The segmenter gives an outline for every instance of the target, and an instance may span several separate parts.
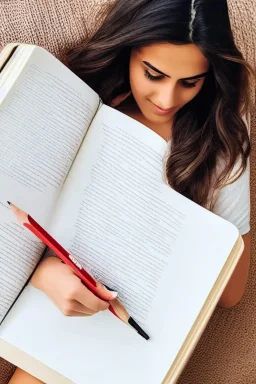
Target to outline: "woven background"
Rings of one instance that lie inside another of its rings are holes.
[[[253,103],[251,113],[251,131],[253,147],[253,152],[251,158],[251,206],[252,256],[250,272],[246,293],[242,301],[236,307],[229,309],[217,308],[200,341],[180,379],[178,384],[256,384],[256,329],[255,325],[256,313],[256,281],[254,277],[256,273],[255,237],[256,213],[255,206],[256,202],[255,189],[256,182],[255,155],[255,140],[256,120],[255,105]],[[9,42],[17,42],[32,43],[43,46],[60,58],[67,47],[82,39],[99,25],[100,19],[100,10],[109,2],[105,0],[0,0],[0,49]],[[251,65],[256,69],[256,11],[255,0],[228,0],[231,23],[237,45]],[[0,358],[0,384],[6,384],[13,373],[14,367]],[[255,84],[251,84],[252,99],[255,104]]]

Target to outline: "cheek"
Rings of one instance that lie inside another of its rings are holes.
[[[131,90],[133,95],[136,100],[141,99],[142,99],[149,96],[152,92],[152,86],[148,80],[144,75],[144,72],[142,68],[135,65],[131,65],[130,68],[130,82]]]

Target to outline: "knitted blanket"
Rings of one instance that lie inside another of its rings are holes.
[[[178,384],[256,384],[256,329],[255,325],[256,313],[256,262],[255,246],[256,204],[255,188],[256,184],[256,168],[251,166],[251,208],[252,256],[249,279],[245,296],[236,307],[229,309],[217,308],[180,379]],[[0,3],[0,49],[9,42],[16,42],[33,43],[44,47],[60,58],[61,58],[66,48],[84,38],[99,25],[101,18],[100,10],[110,1],[106,0],[3,0]],[[237,46],[252,66],[256,69],[256,11],[255,0],[228,0],[229,11],[233,32]],[[6,384],[14,371],[14,367],[0,358],[0,384]],[[251,92],[253,103],[251,109],[251,132],[253,147],[255,146],[256,118],[255,103],[255,83],[251,83]],[[251,157],[251,164],[256,164],[255,149]]]

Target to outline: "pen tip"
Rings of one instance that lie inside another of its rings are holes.
[[[8,201],[7,202],[10,206],[11,203]]]
[[[131,316],[128,321],[129,324],[141,335],[144,339],[149,340],[149,337],[142,329],[135,321]]]

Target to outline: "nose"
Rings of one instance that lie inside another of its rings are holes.
[[[172,85],[168,84],[168,86],[164,86],[159,89],[159,91],[157,99],[158,102],[156,104],[161,108],[165,110],[171,109],[177,105],[178,105],[178,101],[179,97],[178,92],[175,86],[176,85]]]

